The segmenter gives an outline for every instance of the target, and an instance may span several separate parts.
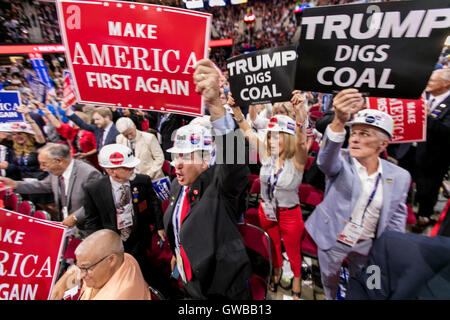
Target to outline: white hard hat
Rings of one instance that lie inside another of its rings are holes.
[[[190,121],[189,125],[200,125],[210,130],[212,129],[212,125],[210,120],[210,116],[206,115],[203,116],[194,118]]]
[[[0,132],[12,132],[11,125],[11,123],[7,122],[3,122],[1,123],[0,124]]]
[[[351,126],[355,124],[364,124],[376,127],[383,130],[388,134],[390,138],[392,138],[393,132],[394,123],[392,117],[388,114],[384,112],[378,110],[372,109],[365,109],[358,112],[351,121],[346,124]]]
[[[167,150],[167,152],[172,153],[190,153],[194,151],[203,150],[212,150],[212,138],[211,131],[204,127],[200,125],[195,125],[190,124],[179,128],[176,132],[175,139],[173,147]]]
[[[276,115],[269,120],[269,121],[267,130],[269,131],[284,132],[293,135],[297,134],[296,133],[296,124],[294,120],[288,116],[284,115]]]
[[[35,133],[31,126],[27,123],[23,122],[14,122],[10,123],[10,132],[21,132],[30,134],[34,135]]]
[[[124,145],[120,144],[108,144],[101,149],[99,153],[99,164],[104,168],[113,168],[122,167],[133,168],[140,164],[140,160],[134,156],[131,149]]]

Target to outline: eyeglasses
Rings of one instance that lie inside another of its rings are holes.
[[[110,254],[106,256],[100,259],[100,260],[93,264],[87,267],[83,267],[77,266],[77,268],[81,271],[85,271],[83,272],[89,273],[93,271],[94,267],[111,255],[112,254]]]

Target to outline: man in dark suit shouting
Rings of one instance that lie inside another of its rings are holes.
[[[134,157],[130,148],[119,144],[110,144],[101,149],[99,155],[99,163],[106,171],[108,175],[89,185],[86,189],[85,200],[86,222],[86,229],[89,234],[101,229],[109,229],[118,233],[123,241],[125,252],[132,254],[140,265],[145,278],[149,283],[149,273],[146,256],[146,250],[151,244],[151,232],[150,225],[154,225],[161,240],[165,241],[161,204],[159,199],[153,189],[152,182],[148,175],[135,174],[134,169],[141,161]]]

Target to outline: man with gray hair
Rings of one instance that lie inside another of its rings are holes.
[[[116,122],[116,126],[120,134],[116,138],[116,142],[119,144],[125,145],[131,149],[134,156],[141,160],[140,164],[136,168],[138,173],[147,175],[154,181],[164,177],[162,170],[162,168],[164,161],[164,154],[156,137],[152,134],[138,130],[132,120],[127,117],[121,117]]]
[[[350,276],[354,276],[367,260],[373,241],[381,236],[385,230],[405,232],[407,214],[406,201],[411,179],[407,171],[389,162],[379,158],[379,154],[385,150],[393,133],[393,119],[387,114],[378,110],[362,109],[364,102],[362,95],[355,89],[346,89],[339,92],[333,100],[335,111],[334,119],[326,129],[320,150],[318,154],[317,164],[326,177],[326,187],[324,200],[317,206],[306,222],[305,227],[317,245],[322,282],[326,299],[336,299],[342,262],[347,258]],[[348,149],[341,149],[346,135],[345,126],[350,124],[351,130]],[[350,123],[350,117],[356,110],[360,110]]]
[[[415,166],[413,175],[417,185],[417,191],[416,198],[419,205],[418,217],[418,221],[417,225],[420,229],[432,223],[431,217],[434,212],[434,207],[436,204],[441,186],[445,175],[448,171],[450,164],[450,69],[440,69],[433,72],[425,89],[427,96],[428,111],[427,114],[427,134],[426,141],[418,143],[415,152]]]
[[[71,155],[69,146],[63,144],[49,143],[43,147],[39,151],[38,159],[42,170],[51,172],[46,178],[40,181],[17,181],[7,178],[0,178],[0,181],[6,184],[17,192],[25,194],[44,193],[53,193],[60,217],[54,220],[61,221],[63,225],[70,227],[77,226],[82,238],[85,236],[84,231],[85,210],[84,209],[84,192],[85,186],[93,183],[102,177],[101,173],[89,164],[80,160],[73,159]]]
[[[149,288],[144,279],[138,263],[130,254],[124,252],[124,248],[120,237],[116,232],[106,229],[96,231],[86,238],[77,248],[75,252],[77,260],[77,265],[73,268],[69,269],[58,281],[52,291],[51,300],[59,300],[63,298],[65,292],[76,284],[71,278],[76,277],[81,280],[84,280],[79,299],[82,300],[151,300]]]

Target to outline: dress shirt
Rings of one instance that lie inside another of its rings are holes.
[[[62,175],[63,179],[64,179],[65,191],[65,195],[67,198],[69,187],[70,179],[74,164],[74,160],[72,159],[69,165],[66,169]]]
[[[106,138],[113,124],[113,122],[112,122],[105,128],[104,129],[102,140],[102,146],[106,146],[105,145]]]
[[[121,188],[122,184],[119,183],[114,180],[110,177],[110,181],[111,183],[113,196],[115,205],[116,205],[117,208],[118,201],[119,202],[122,195],[122,190]],[[124,185],[128,185],[126,186],[130,187],[130,193],[131,191],[130,183],[128,180],[127,182],[123,184]],[[130,203],[132,198],[130,194]]]

